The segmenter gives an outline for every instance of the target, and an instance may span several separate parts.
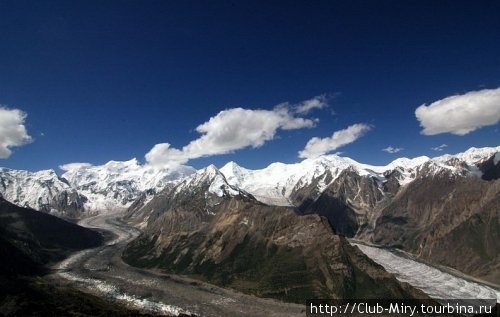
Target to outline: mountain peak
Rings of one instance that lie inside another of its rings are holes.
[[[55,170],[53,169],[45,169],[47,170],[43,170],[35,172],[34,174],[38,175],[43,176],[57,177],[57,174]]]
[[[234,161],[230,161],[224,165],[220,170],[239,170],[244,168],[242,167],[235,162]]]
[[[213,164],[208,165],[208,166],[201,170],[200,174],[204,174],[212,176],[214,176],[221,173],[220,172],[219,169]]]
[[[109,169],[131,168],[140,167],[141,164],[139,162],[136,158],[131,159],[126,161],[116,161],[112,160],[104,164],[103,166]]]
[[[495,147],[489,147],[479,148],[473,147],[469,149],[464,152],[454,155],[445,155],[442,157],[455,157],[465,162],[469,165],[474,165],[479,163],[485,160],[490,158],[500,152],[500,146]]]
[[[203,188],[207,189],[207,192],[213,194],[218,197],[221,198],[227,195],[234,196],[247,194],[238,188],[229,184],[225,176],[215,165],[212,164],[200,170],[199,170],[194,174],[182,180],[180,180],[176,188],[176,194],[181,193],[185,191],[192,192],[194,188]]]
[[[393,169],[399,167],[403,168],[404,169],[411,169],[416,167],[417,166],[421,165],[430,160],[430,158],[426,156],[419,156],[421,157],[411,158],[412,159],[405,157],[397,158],[387,165],[388,169]]]

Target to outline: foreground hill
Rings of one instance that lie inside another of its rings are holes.
[[[0,274],[19,274],[40,273],[39,269],[48,263],[60,260],[74,251],[97,246],[103,241],[99,233],[66,221],[54,216],[38,212],[31,209],[18,207],[6,201],[0,197],[0,255],[3,259],[0,263]]]
[[[136,315],[140,312],[131,311],[109,303],[101,299],[70,288],[62,288],[51,285],[41,276],[48,271],[47,265],[55,261],[61,260],[70,253],[74,251],[97,246],[102,242],[101,234],[55,217],[33,210],[19,207],[12,204],[0,197],[0,262],[0,316],[115,316]]]

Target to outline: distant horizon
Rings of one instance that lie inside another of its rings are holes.
[[[189,165],[182,165],[191,168],[191,167],[198,171],[202,170],[208,166],[213,165],[218,169],[220,169],[232,162],[243,168],[251,170],[257,170],[264,169],[275,163],[292,164],[297,164],[308,159],[315,159],[324,156],[336,156],[341,158],[345,158],[353,160],[358,163],[369,166],[378,167],[384,167],[399,159],[407,159],[412,160],[425,157],[431,159],[433,159],[447,155],[454,156],[465,152],[472,149],[491,149],[500,148],[500,144],[495,146],[475,147],[471,147],[461,151],[452,153],[446,152],[438,152],[435,156],[422,155],[410,157],[402,156],[396,156],[386,164],[376,165],[367,163],[360,160],[356,160],[348,156],[341,153],[335,153],[323,154],[318,157],[301,159],[296,162],[286,163],[278,161],[272,162],[264,166],[254,168],[250,168],[234,160],[230,160],[218,165],[210,163],[199,168]],[[132,158],[127,160],[110,160],[101,164],[75,163],[71,163],[67,165],[75,164],[77,165],[81,164],[88,165],[85,167],[100,167],[112,162],[121,163],[129,162],[134,160],[142,167],[147,167],[147,163],[143,162],[137,158]],[[0,166],[0,168],[5,168],[13,170],[25,170],[29,172],[39,172],[47,170],[54,170],[58,176],[61,176],[68,171],[79,168],[73,168],[63,169],[61,165],[56,167],[38,170],[17,169],[4,166]]]

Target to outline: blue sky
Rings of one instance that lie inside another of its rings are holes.
[[[263,167],[274,161],[295,162],[301,160],[298,154],[313,137],[328,138],[335,132],[359,123],[371,127],[351,143],[331,150],[365,163],[385,164],[400,156],[436,155],[459,152],[471,147],[498,146],[500,138],[499,124],[479,124],[476,130],[460,135],[447,132],[425,135],[414,111],[423,104],[430,104],[450,96],[486,90],[496,92],[500,85],[500,2],[496,1],[233,1],[0,1],[0,104],[11,109],[21,109],[27,116],[23,123],[33,142],[20,146],[11,146],[12,154],[0,161],[0,166],[32,170],[55,168],[62,164],[74,162],[104,163],[110,160],[126,160],[135,157],[145,163],[145,156],[156,144],[169,143],[171,148],[179,149],[203,135],[195,129],[223,110],[237,108],[272,111],[276,105],[287,102],[290,116],[314,121],[314,127],[291,129],[277,128],[272,136],[254,148],[256,142],[227,154],[217,153],[208,157],[189,158],[187,164],[200,168],[211,163],[220,166],[231,159],[248,168]],[[312,110],[307,114],[293,112],[302,101],[325,95],[328,106]],[[489,108],[495,117],[500,107],[494,95],[491,103],[477,107]],[[481,99],[467,96],[450,102],[450,107]],[[397,153],[381,151],[389,146],[404,149]],[[430,149],[442,144],[448,145],[441,153]],[[448,121],[445,115],[436,125]]]

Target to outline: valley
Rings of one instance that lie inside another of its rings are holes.
[[[78,252],[53,267],[55,271],[50,278],[58,284],[72,286],[126,306],[156,314],[211,316],[304,316],[304,306],[297,304],[285,303],[270,299],[265,299],[247,295],[224,288],[219,287],[183,276],[162,273],[157,270],[150,270],[131,267],[121,260],[121,254],[127,244],[139,235],[140,231],[122,221],[117,213],[103,214],[82,220],[80,224],[85,227],[97,229],[105,233],[107,240],[103,246]],[[415,260],[408,255],[362,244],[352,240],[351,244],[359,248],[372,259],[382,265],[389,272],[395,274],[400,281],[406,282],[423,291],[434,299],[445,298],[451,299],[474,298],[480,299],[493,298],[500,300],[500,291],[459,274],[453,274]]]
[[[183,313],[203,316],[304,316],[304,306],[295,304],[285,303],[270,299],[264,299],[247,295],[181,276],[161,273],[157,271],[130,267],[121,260],[121,255],[126,245],[136,237],[139,233],[137,229],[128,225],[119,219],[120,214],[113,213],[100,215],[85,219],[79,223],[83,226],[101,230],[109,237],[105,244],[100,247],[75,253],[70,257],[53,267],[55,271],[50,278],[61,285],[69,285],[92,293],[133,308],[140,309],[153,313],[178,315]]]

